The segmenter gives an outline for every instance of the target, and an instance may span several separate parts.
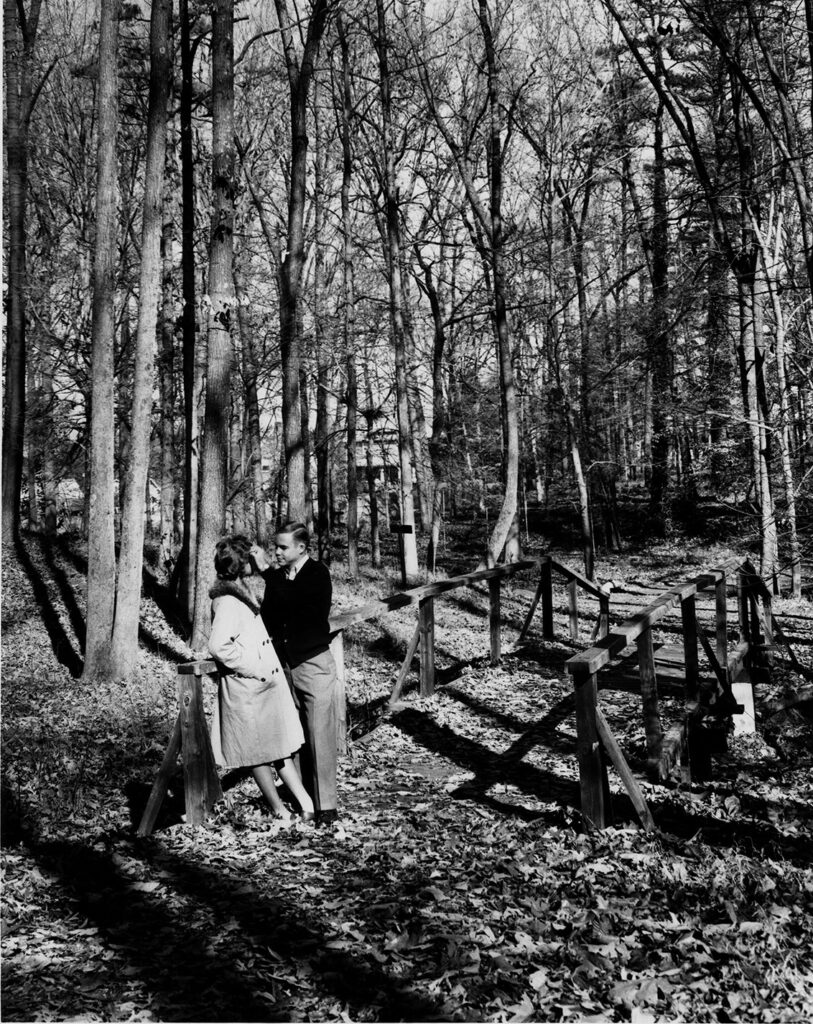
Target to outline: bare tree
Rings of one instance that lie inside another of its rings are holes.
[[[27,11],[21,0],[4,0],[4,57],[6,117],[6,152],[8,211],[8,256],[7,275],[8,289],[6,363],[4,397],[2,475],[2,536],[5,543],[15,538],[19,528],[24,436],[26,376],[26,221],[29,131],[33,109],[47,74],[35,85],[33,57],[40,16],[41,0],[31,0]]]
[[[280,311],[280,344],[283,380],[283,424],[288,493],[288,516],[295,520],[306,520],[306,472],[300,389],[302,362],[299,309],[305,253],[304,222],[308,145],[307,122],[308,100],[321,41],[326,25],[332,0],[313,0],[300,57],[294,38],[294,25],[287,0],[275,0],[289,87],[291,138],[291,157],[287,228],[287,250],[279,265]]]
[[[129,460],[123,509],[111,662],[116,677],[127,678],[137,671],[138,630],[144,540],[145,496],[148,479],[154,380],[155,345],[159,300],[163,292],[161,245],[167,126],[167,105],[171,65],[169,40],[170,0],[152,0],[150,33],[150,74],[145,177],[141,242],[141,262],[139,286],[139,302]]]
[[[418,567],[413,488],[413,447],[409,408],[405,332],[403,316],[403,291],[399,210],[396,196],[395,167],[392,140],[392,115],[388,53],[387,28],[383,0],[376,0],[377,24],[375,42],[379,65],[379,83],[382,119],[383,183],[386,212],[386,246],[390,299],[390,319],[395,362],[396,404],[399,445],[400,475],[400,511],[401,525],[409,529],[403,536],[404,568],[407,579],[417,577]]]
[[[195,610],[192,634],[192,648],[201,649],[208,633],[210,603],[208,595],[215,543],[224,530],[225,518],[229,435],[231,378],[233,358],[231,330],[234,301],[233,266],[233,243],[236,152],[234,138],[234,63],[233,44],[234,0],[214,0],[212,11],[212,204],[208,290],[208,353],[195,595]]]
[[[83,678],[93,681],[109,676],[115,596],[114,481],[114,289],[117,225],[117,162],[116,147],[118,124],[117,50],[120,6],[118,0],[102,0],[100,17],[97,100],[98,141],[96,191],[96,244],[93,269],[91,450],[90,461],[86,648]]]

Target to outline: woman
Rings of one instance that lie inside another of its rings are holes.
[[[276,818],[293,821],[277,793],[272,765],[300,806],[302,820],[313,820],[314,807],[291,757],[303,744],[305,738],[287,681],[259,613],[259,606],[244,578],[253,573],[250,555],[251,542],[244,536],[234,535],[217,542],[214,561],[218,580],[210,591],[213,621],[208,644],[210,654],[222,667],[212,726],[213,751],[218,764],[231,767],[251,766],[254,778]]]

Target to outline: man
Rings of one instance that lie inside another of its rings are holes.
[[[282,663],[289,672],[306,739],[300,759],[301,774],[314,799],[317,824],[329,824],[337,819],[336,769],[337,765],[337,728],[334,699],[337,684],[336,667],[329,649],[330,636],[329,617],[332,595],[332,584],[327,566],[308,557],[309,532],[302,523],[292,522],[284,525],[275,537],[276,569],[271,566],[262,548],[254,544],[252,551],[257,568],[265,580],[265,592],[261,608],[261,616]]]

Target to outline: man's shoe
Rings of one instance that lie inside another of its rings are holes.
[[[318,811],[316,821],[317,825],[329,825],[335,823],[338,819],[338,814],[337,809],[327,809]]]

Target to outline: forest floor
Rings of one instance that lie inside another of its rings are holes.
[[[414,623],[414,608],[354,627],[345,640],[352,749],[340,766],[341,819],[337,827],[283,826],[264,815],[251,780],[230,777],[227,797],[204,828],[184,825],[178,784],[153,835],[141,840],[134,833],[176,713],[175,668],[189,654],[155,583],[142,603],[142,652],[137,680],[129,686],[88,686],[80,680],[85,565],[79,549],[30,536],[3,552],[3,1019],[9,1021],[660,1021],[808,1021],[813,1015],[813,753],[810,724],[797,711],[764,720],[764,703],[803,682],[779,659],[772,684],[758,688],[759,737],[735,740],[714,762],[713,782],[669,787],[643,785],[660,830],[644,833],[619,795],[615,826],[597,834],[584,831],[579,815],[572,688],[562,666],[571,652],[563,591],[556,600],[557,642],[542,642],[536,621],[530,645],[489,666],[486,592],[470,589],[445,597],[435,612],[440,686],[434,698],[418,698],[414,678],[396,707],[385,705]],[[617,622],[664,589],[731,553],[680,542],[599,563],[598,579],[620,581],[611,616]],[[644,741],[639,702],[629,693],[602,690],[602,706],[632,766],[642,779]],[[778,600],[777,612],[803,666],[813,665],[813,604]],[[356,584],[334,562],[335,612],[392,591],[391,576],[369,572]],[[518,576],[503,592],[504,646],[509,651],[531,599],[535,581]],[[588,647],[593,620],[587,606],[580,645]],[[575,552],[552,551],[559,560],[580,568]]]

